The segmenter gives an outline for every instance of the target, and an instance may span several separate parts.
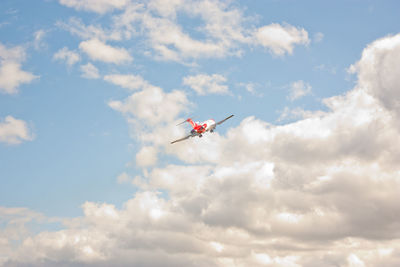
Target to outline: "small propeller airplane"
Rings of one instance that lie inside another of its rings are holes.
[[[189,118],[182,122],[177,125],[177,126],[182,124],[186,122],[190,123],[193,128],[190,133],[190,134],[184,137],[177,140],[171,142],[171,144],[185,140],[191,137],[196,137],[194,136],[202,137],[203,134],[207,132],[212,132],[215,130],[216,126],[221,124],[227,120],[234,116],[235,115],[230,115],[230,116],[216,123],[213,119],[210,119],[205,121],[201,123],[197,122],[195,122],[190,118]]]

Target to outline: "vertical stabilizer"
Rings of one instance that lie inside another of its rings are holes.
[[[194,121],[190,118],[189,117],[186,121],[190,123],[194,130],[198,125],[194,122],[192,122]]]

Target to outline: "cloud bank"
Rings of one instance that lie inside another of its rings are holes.
[[[134,130],[131,135],[143,145],[136,158],[138,164],[149,169],[131,180],[139,191],[120,208],[110,204],[86,202],[82,206],[84,213],[82,217],[65,220],[63,230],[38,233],[22,239],[18,247],[0,259],[6,266],[50,266],[54,265],[117,266],[367,266],[398,266],[400,262],[400,210],[399,149],[398,106],[399,64],[400,34],[376,40],[365,48],[360,60],[349,69],[359,78],[356,86],[345,94],[324,99],[327,111],[310,112],[306,118],[285,125],[275,126],[254,117],[248,117],[229,130],[225,136],[216,133],[204,139],[192,139],[188,142],[169,145],[171,134],[179,136],[184,130],[170,127],[190,104],[184,92],[176,90],[168,93],[136,76],[112,77],[108,80],[135,90],[127,99],[110,101],[109,106],[124,115]],[[151,168],[162,154],[175,156],[182,162]],[[4,234],[0,241],[6,245],[11,240]],[[120,180],[126,183],[130,178],[126,172]]]

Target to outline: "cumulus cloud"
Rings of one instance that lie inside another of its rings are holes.
[[[7,94],[15,94],[19,91],[17,89],[21,84],[28,83],[39,77],[29,72],[27,72],[21,69],[21,63],[26,59],[26,54],[24,48],[18,46],[10,48],[6,48],[3,44],[0,43],[0,92]]]
[[[156,148],[152,146],[148,146],[144,147],[137,153],[136,158],[136,162],[137,166],[142,167],[146,167],[155,165],[157,162],[157,156],[158,152]]]
[[[122,101],[110,101],[108,106],[118,111],[133,119],[139,119],[143,126],[152,126],[165,124],[173,122],[180,113],[184,110],[188,103],[186,96],[183,92],[176,90],[166,94],[161,88],[154,86],[148,86],[146,89],[135,93]]]
[[[155,165],[158,160],[158,154],[162,152],[162,147],[171,141],[170,138],[179,137],[185,133],[182,127],[175,127],[175,121],[182,112],[187,111],[190,104],[184,91],[174,90],[170,92],[166,92],[161,88],[151,84],[138,75],[107,75],[104,79],[113,83],[132,90],[139,90],[125,99],[121,100],[114,100],[107,103],[111,108],[122,113],[127,119],[131,127],[131,133],[134,138],[141,141],[143,145],[136,156],[136,164],[140,167],[150,167]],[[173,136],[166,134],[172,132]]]
[[[271,52],[278,55],[282,55],[286,53],[291,54],[295,45],[306,45],[309,43],[308,34],[306,30],[289,25],[271,24],[260,28],[254,33],[245,29],[244,24],[245,18],[240,10],[221,1],[175,1],[174,4],[166,6],[155,1],[150,1],[149,9],[155,9],[162,17],[143,16],[141,21],[147,30],[150,43],[158,55],[163,59],[174,60],[178,61],[185,58],[212,57],[224,57],[230,55],[242,55],[241,45],[255,43],[270,49]],[[199,16],[204,22],[204,26],[200,27],[202,32],[208,37],[204,40],[196,40],[184,32],[180,26],[175,23],[174,19],[178,11],[182,11],[194,16]],[[167,37],[163,34],[165,31],[170,33]]]
[[[130,86],[137,91],[125,99],[110,101],[109,106],[123,114],[132,128],[133,137],[142,145],[136,159],[140,165],[146,168],[142,176],[135,177],[134,182],[138,192],[119,208],[111,204],[87,202],[82,205],[83,216],[65,221],[63,230],[41,232],[23,238],[16,248],[1,259],[7,265],[49,266],[53,265],[122,266],[359,266],[398,266],[400,262],[400,212],[399,147],[395,145],[400,137],[397,116],[397,85],[399,34],[377,40],[364,49],[361,59],[349,69],[359,77],[354,88],[344,94],[324,99],[325,111],[310,112],[298,121],[281,125],[274,125],[251,116],[239,121],[224,135],[213,133],[202,139],[198,138],[174,145],[169,145],[168,136],[182,133],[179,127],[170,127],[190,104],[183,91],[165,92],[162,88],[143,82]],[[170,162],[151,168],[161,152],[180,160]],[[0,244],[8,244],[9,238],[5,235]],[[140,79],[134,75],[133,84]]]
[[[82,77],[89,79],[96,79],[100,78],[99,72],[98,70],[93,64],[89,63],[88,64],[79,66],[82,73]]]
[[[78,10],[81,10],[90,11],[102,14],[111,11],[115,9],[121,9],[130,1],[126,0],[60,0],[60,3],[63,5],[74,8]]]
[[[165,18],[145,17],[143,21],[144,26],[146,27],[150,45],[152,46],[158,58],[166,60],[181,61],[187,58],[214,57],[222,57],[226,55],[227,50],[223,45],[216,42],[195,40],[186,33],[184,33],[181,27],[172,21]],[[165,31],[170,34],[165,35]]]
[[[150,86],[151,85],[140,76],[138,75],[127,74],[129,75],[113,74],[112,75],[108,75],[104,76],[104,80],[112,83],[121,87],[132,90],[136,90],[145,88]]]
[[[33,135],[28,127],[26,122],[22,120],[17,119],[11,116],[6,116],[4,119],[0,120],[0,142],[2,142],[8,144],[19,144],[24,141],[29,141],[33,139]]]
[[[29,83],[38,77],[29,72],[23,71],[20,64],[16,62],[2,62],[0,66],[0,92],[8,94],[14,94],[18,92],[17,88],[24,83]]]
[[[138,17],[140,22],[146,30],[146,34],[150,44],[159,58],[168,60],[181,61],[187,59],[194,59],[208,57],[225,57],[229,55],[240,55],[241,51],[238,44],[247,42],[246,32],[243,25],[244,18],[240,10],[227,2],[219,1],[175,1],[171,4],[167,5],[158,1],[150,1],[147,7],[150,12]],[[192,17],[196,17],[200,18],[202,22],[197,29],[205,36],[201,39],[196,39],[191,36],[177,23],[175,18],[180,11],[187,14]],[[159,16],[149,15],[154,12]],[[163,34],[166,32],[170,33],[167,35]]]
[[[221,58],[229,56],[241,56],[243,52],[243,46],[257,44],[268,48],[272,53],[280,55],[291,54],[295,45],[305,45],[309,43],[308,34],[306,30],[289,25],[271,24],[260,28],[254,33],[255,25],[248,25],[250,18],[244,16],[243,11],[229,1],[211,1],[207,0],[195,1],[167,1],[153,0],[140,3],[120,0],[116,1],[87,1],[61,0],[62,4],[80,9],[92,10],[101,13],[117,8],[123,7],[123,11],[116,15],[112,16],[113,23],[105,29],[98,25],[84,25],[80,19],[72,18],[67,23],[57,22],[59,26],[84,39],[92,39],[104,41],[109,40],[117,41],[134,37],[140,37],[149,49],[143,52],[159,60],[174,61],[184,63],[203,58]],[[197,37],[187,31],[184,26],[178,23],[178,17],[183,16],[196,19],[197,27],[195,28]]]
[[[245,119],[224,137],[216,133],[204,139],[190,139],[190,144],[164,145],[165,152],[179,158],[186,165],[170,165],[153,169],[139,184],[147,197],[152,194],[151,206],[146,206],[148,219],[153,220],[149,231],[162,227],[165,231],[157,231],[160,235],[156,240],[164,240],[168,232],[173,231],[174,237],[184,235],[188,243],[179,239],[178,244],[190,244],[190,253],[200,265],[228,266],[234,263],[255,266],[267,263],[278,266],[317,266],[329,262],[333,265],[351,266],[355,264],[369,264],[376,266],[388,264],[394,266],[399,263],[395,256],[399,249],[397,242],[400,236],[398,215],[399,187],[397,160],[400,151],[392,144],[400,137],[392,114],[397,111],[390,108],[365,85],[360,75],[358,85],[346,94],[325,99],[326,112],[304,111],[301,119],[293,123],[275,126],[252,117]],[[165,249],[157,256],[165,260],[164,255],[170,255],[169,263],[174,265],[176,260],[170,246],[166,247],[159,243],[148,242],[148,251],[155,252],[154,247]],[[157,189],[168,192],[166,199],[156,194]],[[396,52],[397,45],[388,51],[384,48],[387,57]],[[383,39],[395,43],[397,36]],[[362,65],[358,64],[357,73],[362,73]],[[396,70],[396,66],[384,70],[388,72]],[[378,77],[392,77],[389,72]],[[144,135],[154,137],[152,130]],[[180,260],[194,260],[189,256]],[[376,53],[381,53],[378,42]],[[141,114],[133,110],[131,115]],[[136,252],[137,247],[133,246],[132,253]],[[162,143],[157,143],[158,149],[162,147]],[[145,238],[153,236],[148,232]]]
[[[85,41],[80,43],[79,48],[89,56],[93,60],[102,61],[108,63],[120,64],[125,63],[130,63],[133,59],[128,52],[128,51],[123,48],[116,48],[106,44],[101,41],[97,39],[90,39],[92,40]]]
[[[63,47],[63,48],[59,50],[53,55],[53,59],[56,60],[60,60],[65,61],[68,66],[71,66],[81,60],[80,56],[77,52],[69,50],[67,47]]]
[[[42,214],[31,210],[27,208],[19,207],[8,207],[0,206],[0,221],[1,225],[0,230],[0,251],[2,251],[2,257],[0,257],[0,265],[3,266],[7,259],[6,255],[13,255],[17,249],[20,241],[30,237],[32,234],[32,232],[28,225],[37,224],[50,223],[60,221],[56,218],[48,218]]]
[[[398,74],[400,71],[400,67],[398,63],[400,59],[400,35],[396,35],[387,37],[377,40],[371,44],[363,51],[361,59],[356,63],[349,67],[349,71],[352,73],[357,73],[359,86],[366,90],[380,101],[384,107],[392,111],[400,118],[400,99],[399,101],[400,92],[398,86],[400,82],[400,78]]]
[[[289,100],[292,101],[296,100],[311,93],[311,85],[301,80],[297,81],[296,81],[290,84],[290,93],[288,97]]]
[[[308,36],[308,34],[306,30],[302,28],[297,28],[291,25],[282,25],[276,23],[258,28],[254,35],[256,43],[267,48],[274,54],[278,55],[291,54],[293,53],[294,45],[306,45],[310,42]]]
[[[219,58],[229,56],[240,56],[243,52],[243,45],[256,43],[268,48],[275,54],[282,55],[286,53],[291,54],[295,45],[308,44],[309,40],[307,31],[290,25],[271,24],[260,28],[255,33],[245,24],[248,20],[240,9],[228,2],[222,1],[169,1],[168,4],[158,0],[153,0],[142,5],[132,4],[127,7],[124,13],[115,17],[117,32],[122,32],[127,36],[142,34],[152,49],[155,57],[159,59],[184,62],[188,60],[209,57]],[[185,14],[191,17],[201,19],[197,29],[203,38],[193,38],[177,21],[177,17],[181,14]],[[165,32],[170,33],[165,36]]]
[[[204,74],[199,74],[194,76],[188,76],[183,78],[183,84],[188,86],[192,88],[196,93],[200,95],[211,94],[225,94],[229,93],[228,86],[224,84],[227,80],[225,77],[219,74],[214,74],[210,75]]]

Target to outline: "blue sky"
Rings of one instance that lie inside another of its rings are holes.
[[[283,190],[280,186],[287,183],[299,194],[317,182],[336,179],[333,171],[375,173],[365,186],[354,184],[355,189],[366,190],[375,186],[374,179],[384,179],[382,186],[398,185],[396,151],[389,150],[389,156],[383,156],[387,144],[396,141],[396,91],[398,63],[390,61],[398,55],[396,39],[400,24],[398,18],[400,4],[396,1],[307,1],[281,0],[259,1],[201,1],[67,0],[45,0],[39,1],[3,0],[0,11],[0,205],[3,209],[0,219],[4,226],[0,236],[0,246],[10,249],[13,237],[7,236],[14,223],[8,216],[22,216],[29,222],[37,221],[38,229],[26,224],[16,239],[21,242],[27,238],[39,239],[40,232],[53,231],[49,240],[56,240],[59,232],[76,230],[70,220],[90,220],[91,210],[111,209],[117,213],[135,213],[128,204],[142,197],[166,205],[168,210],[183,199],[193,207],[182,206],[177,218],[196,212],[196,201],[175,188],[189,184],[181,181],[193,173],[199,186],[210,182],[210,192],[227,189],[226,199],[245,199],[243,207],[257,206],[250,194],[245,197],[230,191],[230,172],[257,181],[258,166],[264,171],[272,166],[273,183],[267,190]],[[198,140],[191,139],[173,146],[168,142],[184,135],[188,127],[175,127],[176,123],[190,116],[200,121],[212,118],[219,120],[231,114],[236,116],[218,128],[218,132]],[[208,243],[219,253],[230,245],[217,229],[239,229],[249,235],[261,230],[253,224],[217,222],[219,217],[209,215],[196,222],[215,230],[216,237]],[[306,266],[308,255],[298,255],[289,251],[286,258],[274,250],[251,248],[244,264],[273,264],[285,266],[285,260]],[[70,263],[107,263],[115,261],[89,244]],[[325,249],[335,253],[338,265],[379,262],[362,254],[339,252],[333,245]],[[0,255],[0,264],[63,262],[64,258],[41,257],[23,259],[5,249],[5,256]],[[297,210],[286,203],[268,212],[290,223],[306,217],[307,212]],[[346,213],[337,201],[324,205],[315,195],[302,198],[307,205],[333,208],[339,217]],[[204,264],[231,266],[216,256],[200,249],[198,260]],[[294,238],[299,246],[308,246],[306,230],[287,237],[279,231],[268,233],[281,239]],[[373,242],[364,233],[332,233],[331,241],[353,236]],[[370,71],[369,53],[383,61]],[[381,245],[393,255],[400,250],[389,242]],[[370,218],[361,217],[343,219],[348,229],[354,229],[350,222]],[[385,135],[372,131],[378,122],[384,122]],[[221,212],[234,222],[241,212],[233,216],[226,207]],[[193,260],[168,258],[171,265]],[[149,208],[156,219],[165,211]],[[257,149],[271,149],[267,154],[253,155]],[[373,110],[384,119],[365,117]],[[88,246],[98,258],[86,258]],[[226,179],[218,186],[211,179]],[[325,153],[313,150],[327,145]],[[229,252],[225,258],[235,258],[236,252]],[[370,136],[362,132],[361,126],[372,132]],[[345,185],[347,180],[337,179],[336,184]],[[266,218],[256,212],[249,217]],[[383,81],[372,82],[380,77],[390,77]],[[324,263],[328,254],[319,256]],[[59,223],[55,229],[47,223]],[[216,200],[214,208],[223,205]],[[394,216],[393,226],[400,221]],[[149,263],[142,254],[144,261],[135,264]],[[160,180],[172,176],[169,182]],[[374,225],[364,229],[374,231]],[[359,203],[348,203],[357,208]],[[367,122],[360,126],[357,121]]]

